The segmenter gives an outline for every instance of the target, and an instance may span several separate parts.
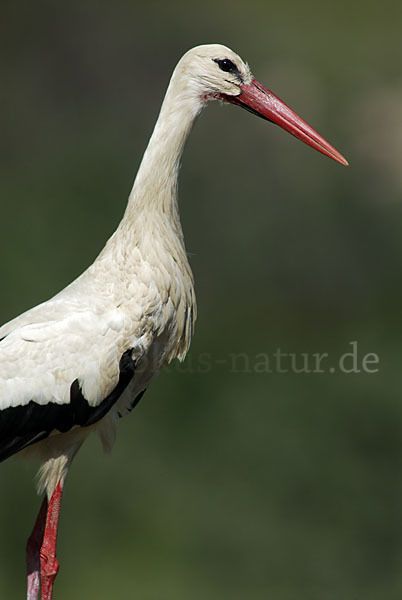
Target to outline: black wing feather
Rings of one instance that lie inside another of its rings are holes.
[[[76,425],[83,427],[91,426],[105,416],[121,395],[134,376],[135,364],[132,358],[132,349],[128,349],[123,354],[120,360],[119,367],[120,373],[118,383],[112,392],[96,407],[91,407],[83,395],[77,379],[70,386],[70,403],[62,405],[50,402],[44,406],[32,400],[26,405],[6,408],[0,412],[0,462],[4,460],[13,454],[46,437],[54,430],[61,432],[66,432]]]

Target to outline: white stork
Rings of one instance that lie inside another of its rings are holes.
[[[114,442],[116,421],[131,411],[138,402],[154,375],[175,358],[183,360],[189,348],[196,315],[196,306],[192,273],[187,259],[177,203],[177,181],[183,147],[195,119],[209,100],[217,99],[237,105],[278,125],[307,144],[343,165],[349,164],[334,148],[270,91],[256,81],[246,63],[230,49],[221,45],[202,45],[189,50],[180,60],[174,71],[155,127],[142,161],[121,222],[93,264],[72,283],[54,297],[0,327],[0,461],[22,450],[36,453],[42,461],[38,489],[46,494],[27,546],[27,599],[37,600],[41,586],[41,600],[51,600],[54,580],[59,566],[56,556],[56,538],[63,486],[73,458],[90,432],[96,430],[107,450]]]

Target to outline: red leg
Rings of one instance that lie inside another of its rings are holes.
[[[40,558],[40,551],[43,541],[48,504],[47,497],[45,496],[32,532],[27,542],[26,551],[27,583],[27,600],[38,600],[39,588]]]
[[[41,600],[51,600],[54,580],[57,574],[59,567],[59,563],[56,557],[56,547],[57,533],[60,510],[63,487],[59,481],[52,496],[48,507],[43,542],[40,552],[41,580]]]

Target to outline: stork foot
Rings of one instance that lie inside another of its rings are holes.
[[[41,572],[41,600],[52,600],[52,594],[54,581],[59,569],[59,562],[56,556],[52,554],[46,554],[42,547],[40,554]]]
[[[32,532],[28,540],[26,548],[27,584],[27,600],[38,600],[39,596],[39,587],[41,587],[41,600],[51,600],[54,581],[59,569],[59,562],[56,556],[56,546],[58,525],[60,510],[63,487],[60,481],[55,490],[49,503],[46,495],[44,499]]]
[[[41,585],[41,600],[52,600],[52,594],[54,581],[59,569],[59,562],[56,556],[56,546],[58,526],[62,494],[63,488],[61,482],[59,482],[50,500],[47,512],[46,523],[40,555]]]
[[[40,551],[43,541],[48,503],[46,496],[43,501],[36,521],[32,532],[27,542],[26,551],[27,583],[27,600],[38,600],[40,580]]]

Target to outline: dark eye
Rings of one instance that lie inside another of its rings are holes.
[[[236,66],[231,60],[227,59],[214,59],[214,62],[216,62],[222,71],[227,72],[238,72],[238,70]]]

